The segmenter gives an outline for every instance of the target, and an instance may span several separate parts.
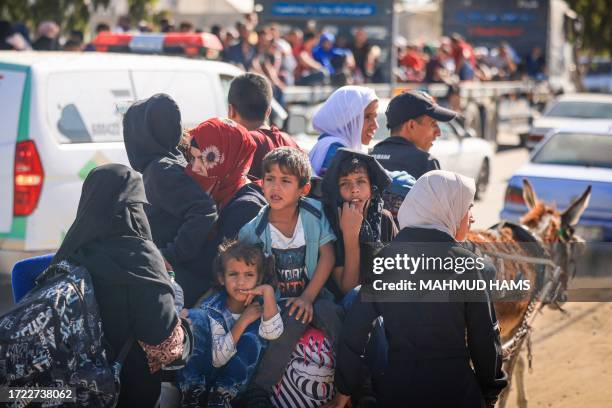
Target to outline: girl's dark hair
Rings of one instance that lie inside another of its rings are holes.
[[[213,267],[214,273],[214,281],[212,285],[221,290],[222,286],[220,280],[224,275],[227,262],[232,259],[238,260],[250,265],[255,265],[258,275],[258,280],[259,284],[270,284],[275,288],[274,262],[272,256],[265,256],[262,249],[259,245],[250,244],[234,240],[230,240],[222,243],[219,247],[219,252],[214,261]]]

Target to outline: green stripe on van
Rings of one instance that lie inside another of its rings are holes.
[[[12,71],[28,72],[31,68],[27,65],[22,65],[18,64],[6,63],[0,61],[0,69]]]
[[[29,139],[30,110],[31,94],[31,70],[28,68],[26,72],[26,76],[23,91],[18,128],[17,138],[17,142],[24,141]]]
[[[0,69],[24,72],[26,73],[21,103],[16,142],[29,140],[30,105],[31,97],[31,68],[27,66],[3,63],[0,62]],[[21,216],[13,217],[11,228],[8,233],[0,233],[0,238],[7,238],[20,240],[24,240],[26,235],[27,221],[27,217]]]
[[[23,89],[18,127],[18,131],[16,140],[17,142],[24,141],[29,139],[29,131],[31,96],[31,69],[29,66],[7,63],[0,62],[0,69],[4,70],[13,71],[25,72],[26,76]]]
[[[0,233],[0,238],[8,238],[13,239],[24,240],[26,233],[26,226],[27,222],[26,217],[22,216],[13,217],[11,229],[8,233]]]

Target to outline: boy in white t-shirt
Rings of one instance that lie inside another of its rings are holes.
[[[278,282],[277,298],[282,306],[282,315],[285,328],[282,336],[267,349],[254,380],[256,385],[265,389],[271,388],[281,377],[295,345],[310,323],[321,328],[334,344],[342,324],[331,295],[324,287],[331,273],[335,260],[333,244],[335,237],[323,212],[321,202],[304,197],[310,192],[311,167],[307,155],[298,149],[282,147],[269,152],[263,160],[263,191],[268,204],[257,216],[243,227],[239,234],[239,240],[262,245],[265,253],[274,255],[276,277]]]

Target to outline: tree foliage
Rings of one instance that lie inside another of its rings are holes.
[[[0,0],[0,18],[13,22],[23,22],[33,29],[42,21],[51,20],[59,24],[62,31],[75,30],[85,31],[88,27],[89,21],[92,13],[99,8],[106,9],[112,0]],[[148,16],[151,6],[157,0],[128,0],[129,10],[129,15],[135,22]]]
[[[582,17],[583,21],[583,49],[587,49],[598,53],[602,53],[612,54],[612,5],[609,0],[567,0],[568,4]]]

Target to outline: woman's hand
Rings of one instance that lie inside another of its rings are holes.
[[[346,406],[347,406],[350,401],[350,396],[345,395],[338,392],[337,392],[333,399],[320,407],[323,408],[342,408]]]
[[[162,257],[162,259],[163,259],[166,270],[167,271],[173,271],[173,267],[172,266],[166,259],[167,258]]]
[[[179,316],[180,317],[185,319],[191,324],[193,323],[189,317],[189,310],[185,308],[184,308],[180,311]]]

